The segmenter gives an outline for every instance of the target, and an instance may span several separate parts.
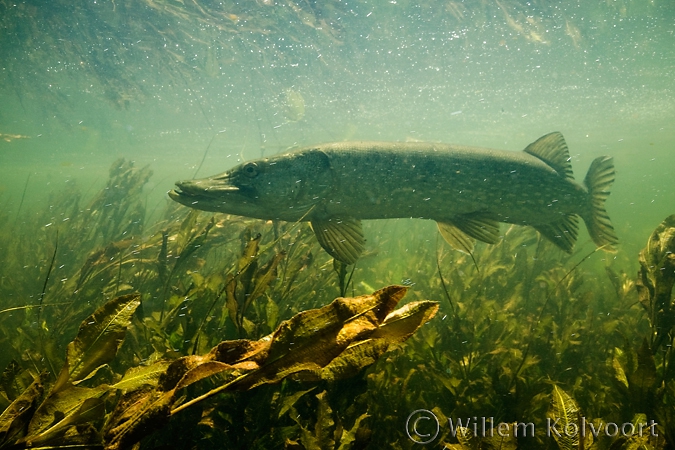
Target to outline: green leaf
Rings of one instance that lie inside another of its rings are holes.
[[[582,434],[581,425],[581,414],[579,406],[571,396],[555,385],[551,397],[551,405],[547,415],[551,421],[551,433],[558,444],[561,450],[576,450],[582,448],[580,445],[580,439]],[[592,441],[592,434],[584,430],[585,435],[583,448],[590,448]]]
[[[298,399],[307,393],[315,389],[315,387],[309,388],[311,389],[296,392],[289,396],[284,397],[281,403],[281,407],[277,416],[277,418],[281,418],[290,408],[294,406]]]
[[[314,433],[319,449],[330,449],[334,448],[335,444],[333,437],[333,432],[335,424],[333,418],[332,419],[333,412],[327,400],[327,393],[325,390],[315,396],[319,402],[317,410],[317,417],[314,429]]]
[[[548,414],[553,423],[560,423],[554,427],[560,432],[558,433],[552,433],[561,450],[575,450],[579,448],[579,442],[578,433],[574,436],[564,430],[572,429],[577,423],[579,415],[579,409],[574,399],[561,389],[555,385],[552,394],[551,407]]]
[[[631,435],[625,438],[625,441],[621,447],[621,450],[652,450],[663,447],[651,444],[656,444],[656,442],[649,442],[655,437],[651,435],[646,415],[642,413],[637,414],[635,414],[631,422],[635,430],[643,430],[642,432],[638,431],[635,432]]]
[[[637,352],[637,365],[635,370],[626,374],[631,402],[641,411],[649,410],[655,401],[656,389],[658,381],[658,376],[655,361],[651,350],[646,338],[645,338],[640,348]]]
[[[14,442],[29,422],[35,411],[37,399],[42,395],[43,389],[43,384],[48,378],[48,374],[43,373],[33,381],[33,383],[10,404],[0,416],[0,446],[7,442]]]
[[[179,257],[176,261],[176,268],[187,261],[189,261],[189,257],[199,248],[201,247],[206,240],[209,232],[215,224],[213,216],[195,237],[193,234],[187,242],[185,247],[181,248],[179,255]]]
[[[252,321],[245,317],[241,317],[241,326],[244,330],[248,336],[254,335],[256,328],[256,324],[252,322]]]
[[[127,371],[121,380],[117,383],[111,386],[111,388],[125,391],[137,389],[144,385],[157,386],[158,381],[160,376],[164,373],[171,363],[171,361],[163,360],[147,366],[143,366],[133,367]]]
[[[2,392],[6,396],[8,400],[14,400],[18,395],[14,386],[15,380],[16,382],[18,376],[22,371],[21,367],[17,361],[11,360],[5,369],[0,376],[0,388]]]
[[[108,391],[106,385],[91,389],[69,385],[57,392],[53,391],[39,407],[35,413],[28,427],[28,435],[25,439],[29,446],[66,443],[61,439],[70,427],[102,418],[105,413],[102,397]]]
[[[185,248],[193,237],[193,230],[196,225],[200,212],[199,210],[190,208],[188,215],[185,218],[181,224],[180,228],[175,240],[175,244],[178,250],[179,255]]]
[[[276,327],[278,319],[279,309],[276,303],[269,297],[266,306],[266,320],[267,324],[270,329],[274,329]]]
[[[491,436],[487,436],[482,440],[485,442],[484,447],[497,450],[517,450],[517,436],[516,423],[508,423],[508,430],[497,433]],[[502,426],[502,423],[494,426]]]
[[[226,284],[225,288],[226,298],[226,307],[228,311],[229,317],[234,324],[239,328],[239,323],[238,319],[239,313],[239,306],[238,302],[236,298],[236,294],[237,280],[234,275],[228,274],[226,278]],[[224,325],[221,323],[221,327]]]
[[[480,446],[480,437],[475,435],[470,428],[466,427],[457,427],[456,437],[460,444],[463,450],[479,450]]]
[[[615,349],[615,353],[612,362],[612,366],[615,372],[615,379],[619,382],[622,387],[628,388],[629,386],[625,371],[621,363],[620,358],[623,354],[623,351],[617,347]]]
[[[338,450],[350,450],[352,447],[352,445],[356,439],[356,435],[361,425],[361,422],[371,416],[366,413],[364,413],[356,419],[355,423],[350,430],[343,432],[340,441],[340,445]]]
[[[90,316],[82,322],[77,337],[68,345],[66,361],[52,392],[56,392],[65,387],[69,383],[76,384],[85,379],[93,372],[113,359],[122,343],[133,314],[140,303],[140,294],[130,294],[113,299],[98,309]]]
[[[285,252],[280,252],[256,273],[255,286],[251,293],[247,297],[243,307],[242,314],[248,309],[249,305],[261,295],[265,291],[272,280],[276,278],[277,274],[277,267],[279,263],[285,256]]]
[[[238,261],[236,277],[241,284],[245,292],[249,292],[251,286],[252,280],[257,268],[259,246],[262,235],[259,233],[247,241],[242,254]]]

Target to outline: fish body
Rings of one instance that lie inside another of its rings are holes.
[[[321,149],[327,156],[334,176],[323,198],[327,200],[318,204],[317,213],[327,217],[353,217],[359,219],[418,218],[446,221],[456,216],[480,212],[490,212],[498,221],[527,225],[551,222],[560,214],[574,212],[587,194],[580,185],[561,177],[545,163],[529,154],[441,144],[416,143],[348,142],[324,145]]]
[[[601,157],[595,160],[583,185],[573,179],[568,150],[562,135],[556,132],[544,136],[520,152],[516,152],[436,143],[368,142],[341,142],[318,145],[242,164],[222,174],[203,179],[178,182],[178,189],[169,192],[170,197],[183,204],[197,209],[222,212],[267,220],[310,221],[320,243],[332,256],[348,264],[356,261],[365,246],[360,220],[399,218],[419,218],[435,220],[444,238],[454,247],[471,253],[475,239],[493,244],[499,240],[499,223],[503,222],[534,227],[564,250],[571,251],[577,236],[579,215],[585,222],[596,245],[610,247],[618,241],[604,209],[609,187],[615,178],[611,157]]]

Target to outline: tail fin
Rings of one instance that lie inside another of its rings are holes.
[[[608,156],[602,156],[595,159],[592,163],[585,178],[584,182],[589,194],[589,203],[587,213],[583,216],[590,236],[597,246],[605,246],[605,250],[614,251],[618,240],[605,208],[605,202],[610,194],[609,189],[614,180],[615,175],[615,171],[612,158]]]

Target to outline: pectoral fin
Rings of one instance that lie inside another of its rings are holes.
[[[332,218],[323,220],[311,220],[311,226],[321,246],[332,256],[336,259],[346,264],[354,264],[363,252],[365,247],[365,240],[362,229],[361,221],[351,218]]]
[[[545,237],[567,253],[571,253],[578,236],[578,216],[574,214],[569,214],[564,216],[559,221],[541,225],[533,226],[538,231]]]

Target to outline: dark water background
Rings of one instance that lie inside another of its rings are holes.
[[[155,1],[120,2],[100,1],[73,6],[64,2],[1,1],[0,6],[0,133],[25,135],[31,138],[0,142],[0,203],[10,216],[17,210],[29,175],[23,209],[45,209],[47,193],[76,182],[84,193],[94,193],[104,184],[110,164],[120,156],[151,167],[155,174],[146,188],[149,203],[161,210],[174,181],[192,177],[205,155],[199,176],[221,172],[242,160],[273,154],[293,146],[348,139],[438,141],[519,151],[544,133],[561,130],[568,143],[577,180],[581,180],[594,157],[606,154],[614,157],[618,175],[607,208],[622,243],[617,257],[630,265],[652,229],[675,209],[672,173],[675,166],[675,6],[670,0],[573,2],[476,1],[472,2],[264,1],[237,3]],[[431,224],[371,223],[366,229],[372,242],[378,233],[393,232],[404,236],[409,226],[436,241]],[[584,231],[579,244],[592,248]]]

